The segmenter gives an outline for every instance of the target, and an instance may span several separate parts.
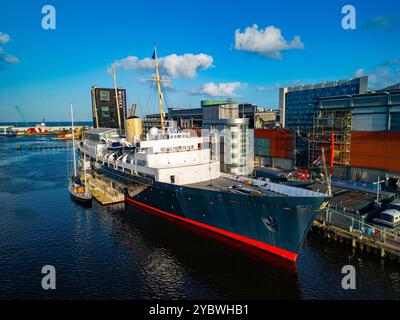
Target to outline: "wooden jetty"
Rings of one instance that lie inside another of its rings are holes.
[[[88,180],[87,184],[89,189],[93,196],[100,204],[105,205],[109,205],[124,202],[124,195],[111,186],[104,182],[96,178],[93,178]]]
[[[70,149],[72,146],[72,144],[55,144],[41,143],[39,144],[35,143],[37,144],[23,145],[18,145],[16,148],[16,150],[20,151],[27,150],[31,151],[33,150],[37,151],[38,150],[63,150]]]
[[[355,249],[357,249],[371,253],[379,254],[381,258],[388,258],[391,260],[396,260],[400,263],[400,236],[395,233],[389,232],[379,229],[376,233],[370,234],[365,233],[359,230],[352,230],[352,228],[347,229],[339,226],[330,224],[324,221],[315,220],[312,228],[313,232],[316,232],[326,238],[335,240],[351,246]]]

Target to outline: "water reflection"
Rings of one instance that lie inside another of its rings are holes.
[[[286,298],[295,299],[300,297],[296,268],[294,264],[285,261],[279,258],[230,240],[226,238],[177,221],[172,222],[127,205],[126,210],[117,212],[101,209],[103,218],[108,220],[112,216],[114,227],[114,233],[121,241],[123,246],[132,251],[138,258],[140,271],[146,286],[151,293],[150,298],[203,298],[260,299],[277,299]]]

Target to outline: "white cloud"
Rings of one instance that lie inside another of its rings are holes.
[[[281,59],[282,57],[281,51],[295,49],[304,49],[304,45],[299,36],[295,36],[290,42],[287,42],[282,35],[280,29],[273,26],[266,27],[265,29],[258,29],[258,27],[255,23],[252,27],[247,27],[242,34],[239,28],[235,32],[235,42],[234,49],[254,53],[267,57],[277,59]]]
[[[391,60],[373,68],[368,69],[364,68],[361,68],[355,71],[352,75],[354,77],[368,76],[369,87],[372,89],[381,89],[400,82],[400,60]]]
[[[8,63],[15,64],[19,63],[19,59],[16,57],[7,53],[3,48],[3,47],[0,46],[0,70],[3,70],[4,68],[4,63]],[[5,45],[6,44],[11,41],[10,35],[0,32],[0,43]]]
[[[162,73],[170,77],[175,78],[183,77],[184,78],[193,78],[197,76],[197,70],[205,70],[212,67],[213,59],[211,56],[204,54],[192,54],[188,53],[183,55],[179,55],[173,54],[165,57],[159,58],[159,66]],[[140,59],[135,56],[130,56],[115,62],[116,67],[126,70],[131,70],[141,72],[152,71],[155,67],[155,61],[150,58]]]
[[[10,41],[11,41],[11,39],[9,35],[4,33],[0,32],[0,43],[6,44],[7,43]]]
[[[353,73],[353,77],[357,78],[360,77],[365,76],[366,70],[367,69],[361,68],[357,70]]]
[[[194,78],[197,74],[197,69],[201,69],[205,70],[211,67],[214,59],[210,56],[205,54],[199,54],[195,55],[191,54],[185,54],[181,56],[176,55],[175,53],[164,58],[160,58],[160,64],[161,68],[165,69],[167,74],[174,78],[180,77],[189,78]]]
[[[176,92],[177,90],[173,84],[173,83],[172,79],[169,79],[164,77],[162,80],[162,85],[165,90],[171,92]],[[147,78],[139,78],[138,81],[140,84],[152,86],[154,83],[155,75],[154,73],[151,77]]]
[[[203,85],[199,88],[191,90],[190,93],[194,95],[205,95],[211,97],[238,97],[238,96],[235,91],[239,89],[243,89],[247,88],[247,84],[246,84],[238,82],[218,83],[210,82]]]
[[[136,71],[143,72],[150,70],[154,68],[154,60],[147,58],[140,60],[138,57],[134,56],[129,56],[127,57],[122,59],[115,62],[116,69],[117,68],[121,68],[125,70],[132,70]],[[111,72],[111,66],[107,71]]]
[[[6,53],[3,57],[4,61],[10,63],[14,64],[18,64],[20,62],[18,58],[14,56],[7,54]]]

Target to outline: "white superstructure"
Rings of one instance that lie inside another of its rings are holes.
[[[101,138],[93,139],[93,131],[89,131],[85,132],[84,137],[90,137],[82,141],[80,147],[81,151],[104,165],[111,166],[123,172],[154,178],[156,181],[182,185],[196,183],[211,180],[220,177],[219,162],[217,155],[213,155],[209,146],[209,138],[205,137],[191,137],[189,132],[180,132],[171,128],[166,129],[164,133],[156,128],[153,128],[146,136],[146,138],[140,141],[134,146],[130,148],[131,144],[127,142],[122,138],[118,139],[113,136],[109,140],[105,134]],[[129,147],[123,151],[119,150],[119,146]]]

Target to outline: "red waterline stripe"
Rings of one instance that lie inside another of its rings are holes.
[[[191,224],[204,229],[209,230],[214,232],[239,241],[248,245],[256,247],[279,256],[290,261],[294,262],[297,260],[298,254],[270,245],[239,235],[230,232],[214,227],[196,221],[181,217],[159,209],[142,203],[127,197],[125,197],[125,200],[135,205],[151,210],[152,212],[161,214],[172,218],[178,220]]]

